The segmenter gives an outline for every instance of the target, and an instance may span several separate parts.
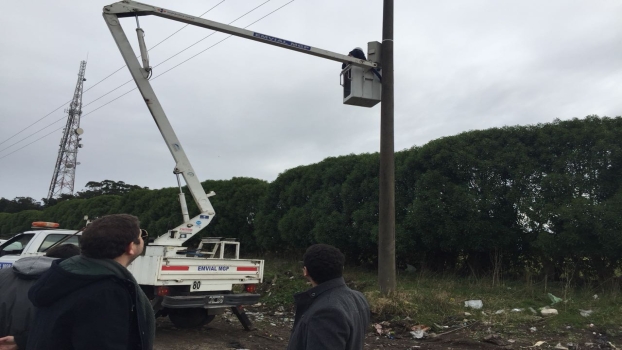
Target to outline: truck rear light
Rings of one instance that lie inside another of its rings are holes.
[[[166,286],[157,286],[155,290],[155,294],[158,296],[166,296],[170,295],[170,288]]]
[[[256,291],[256,285],[254,284],[246,284],[245,287],[246,292],[251,293],[255,293]]]

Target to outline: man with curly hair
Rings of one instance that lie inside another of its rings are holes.
[[[325,244],[317,244],[308,248],[303,257],[303,274],[313,287],[308,290],[294,295],[296,310],[294,325],[287,350],[317,350],[321,349],[342,350],[363,350],[365,333],[370,321],[370,312],[369,305],[362,293],[353,290],[347,287],[342,276],[345,258],[339,249]]]
[[[29,291],[29,298],[38,309],[28,340],[28,350],[69,349],[77,350],[152,349],[155,333],[155,317],[149,300],[127,268],[143,251],[147,237],[147,231],[140,229],[138,218],[125,214],[116,214],[102,217],[94,221],[83,231],[80,241],[81,255],[58,262],[54,262],[50,268]]]

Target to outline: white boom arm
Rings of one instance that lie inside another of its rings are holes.
[[[209,224],[216,213],[208,198],[215,193],[206,194],[199,181],[148,79],[150,73],[147,52],[144,42],[142,29],[137,29],[142,59],[144,68],[140,65],[118,19],[126,17],[153,15],[221,32],[264,43],[335,61],[342,62],[365,68],[373,68],[378,67],[376,63],[286,40],[228,25],[141,3],[126,0],[103,7],[103,16],[110,31],[141,94],[157,125],[176,163],[175,173],[182,175],[201,213],[190,220],[183,193],[178,194],[185,222],[174,229],[156,239],[153,245],[179,246]]]
[[[335,61],[349,63],[364,68],[373,68],[377,67],[377,63],[360,59],[294,42],[236,27],[208,20],[166,9],[129,0],[125,0],[104,7],[103,12],[105,18],[107,14],[117,18],[152,15],[169,19],[221,32],[256,41],[312,55]]]

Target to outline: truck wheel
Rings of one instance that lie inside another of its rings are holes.
[[[215,317],[215,315],[209,315],[206,309],[198,308],[183,308],[179,309],[168,309],[168,316],[172,323],[178,328],[184,329],[200,327],[207,324],[212,321]]]

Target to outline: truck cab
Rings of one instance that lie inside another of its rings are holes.
[[[17,234],[12,237],[0,245],[0,269],[12,267],[13,263],[23,257],[28,256],[45,255],[45,250],[65,236],[74,234],[76,230],[69,230],[58,229],[54,230],[32,230]],[[78,245],[78,236],[74,236],[63,242]]]

